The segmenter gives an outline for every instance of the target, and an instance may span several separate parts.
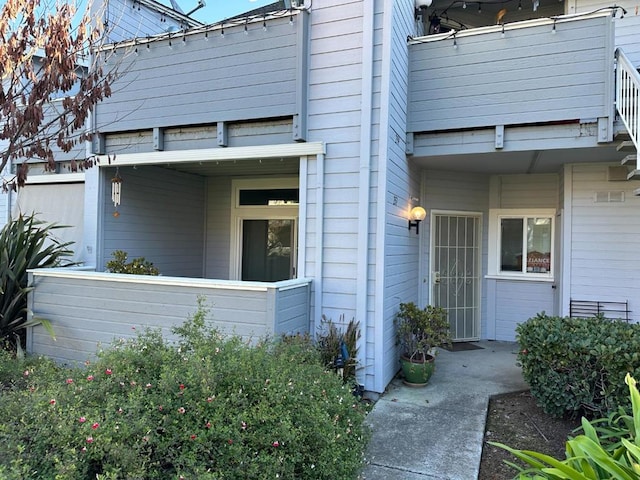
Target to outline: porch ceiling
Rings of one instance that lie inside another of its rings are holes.
[[[411,157],[413,162],[425,169],[479,173],[488,174],[557,173],[563,164],[572,163],[619,162],[624,155],[616,150],[616,143],[596,148],[589,148],[528,151],[500,152],[473,154],[418,156]]]
[[[205,177],[220,176],[258,176],[269,175],[298,174],[299,170],[300,158],[282,158],[278,159],[270,158],[268,159],[252,159],[217,161],[212,161],[172,164],[167,165],[167,168],[186,173],[198,175]]]

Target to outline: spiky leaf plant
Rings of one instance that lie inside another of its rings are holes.
[[[61,242],[54,235],[54,230],[65,227],[55,224],[47,224],[36,219],[34,215],[21,216],[7,223],[0,232],[0,342],[13,342],[15,335],[31,324],[42,323],[49,327],[43,320],[33,320],[27,324],[27,294],[33,289],[28,286],[28,276],[27,271],[30,269],[72,265],[73,263],[67,258],[74,253],[68,248],[73,242]]]

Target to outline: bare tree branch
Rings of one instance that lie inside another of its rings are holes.
[[[8,163],[22,162],[12,180],[2,180],[2,190],[7,191],[24,185],[28,169],[27,161],[35,159],[45,162],[48,169],[55,169],[56,151],[69,152],[78,145],[91,139],[91,132],[87,130],[86,123],[96,104],[111,95],[111,86],[118,74],[116,66],[107,71],[99,54],[93,54],[103,45],[106,35],[98,15],[92,16],[90,5],[81,15],[77,15],[75,5],[60,1],[53,6],[45,0],[6,0],[0,11],[0,173]],[[80,165],[87,168],[93,165],[93,159],[87,159]]]

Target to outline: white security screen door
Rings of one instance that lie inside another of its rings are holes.
[[[432,304],[444,308],[447,312],[453,339],[459,341],[480,339],[480,301],[481,271],[480,262],[481,214],[466,214],[432,213],[431,266]]]

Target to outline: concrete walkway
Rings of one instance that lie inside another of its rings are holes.
[[[422,388],[407,387],[399,380],[394,380],[375,405],[367,420],[373,431],[367,454],[368,464],[363,473],[365,480],[473,480],[478,478],[488,401],[492,395],[529,389],[516,365],[517,344],[508,342],[482,341],[473,343],[483,349],[453,352],[442,350],[436,360],[436,370],[428,385]]]

